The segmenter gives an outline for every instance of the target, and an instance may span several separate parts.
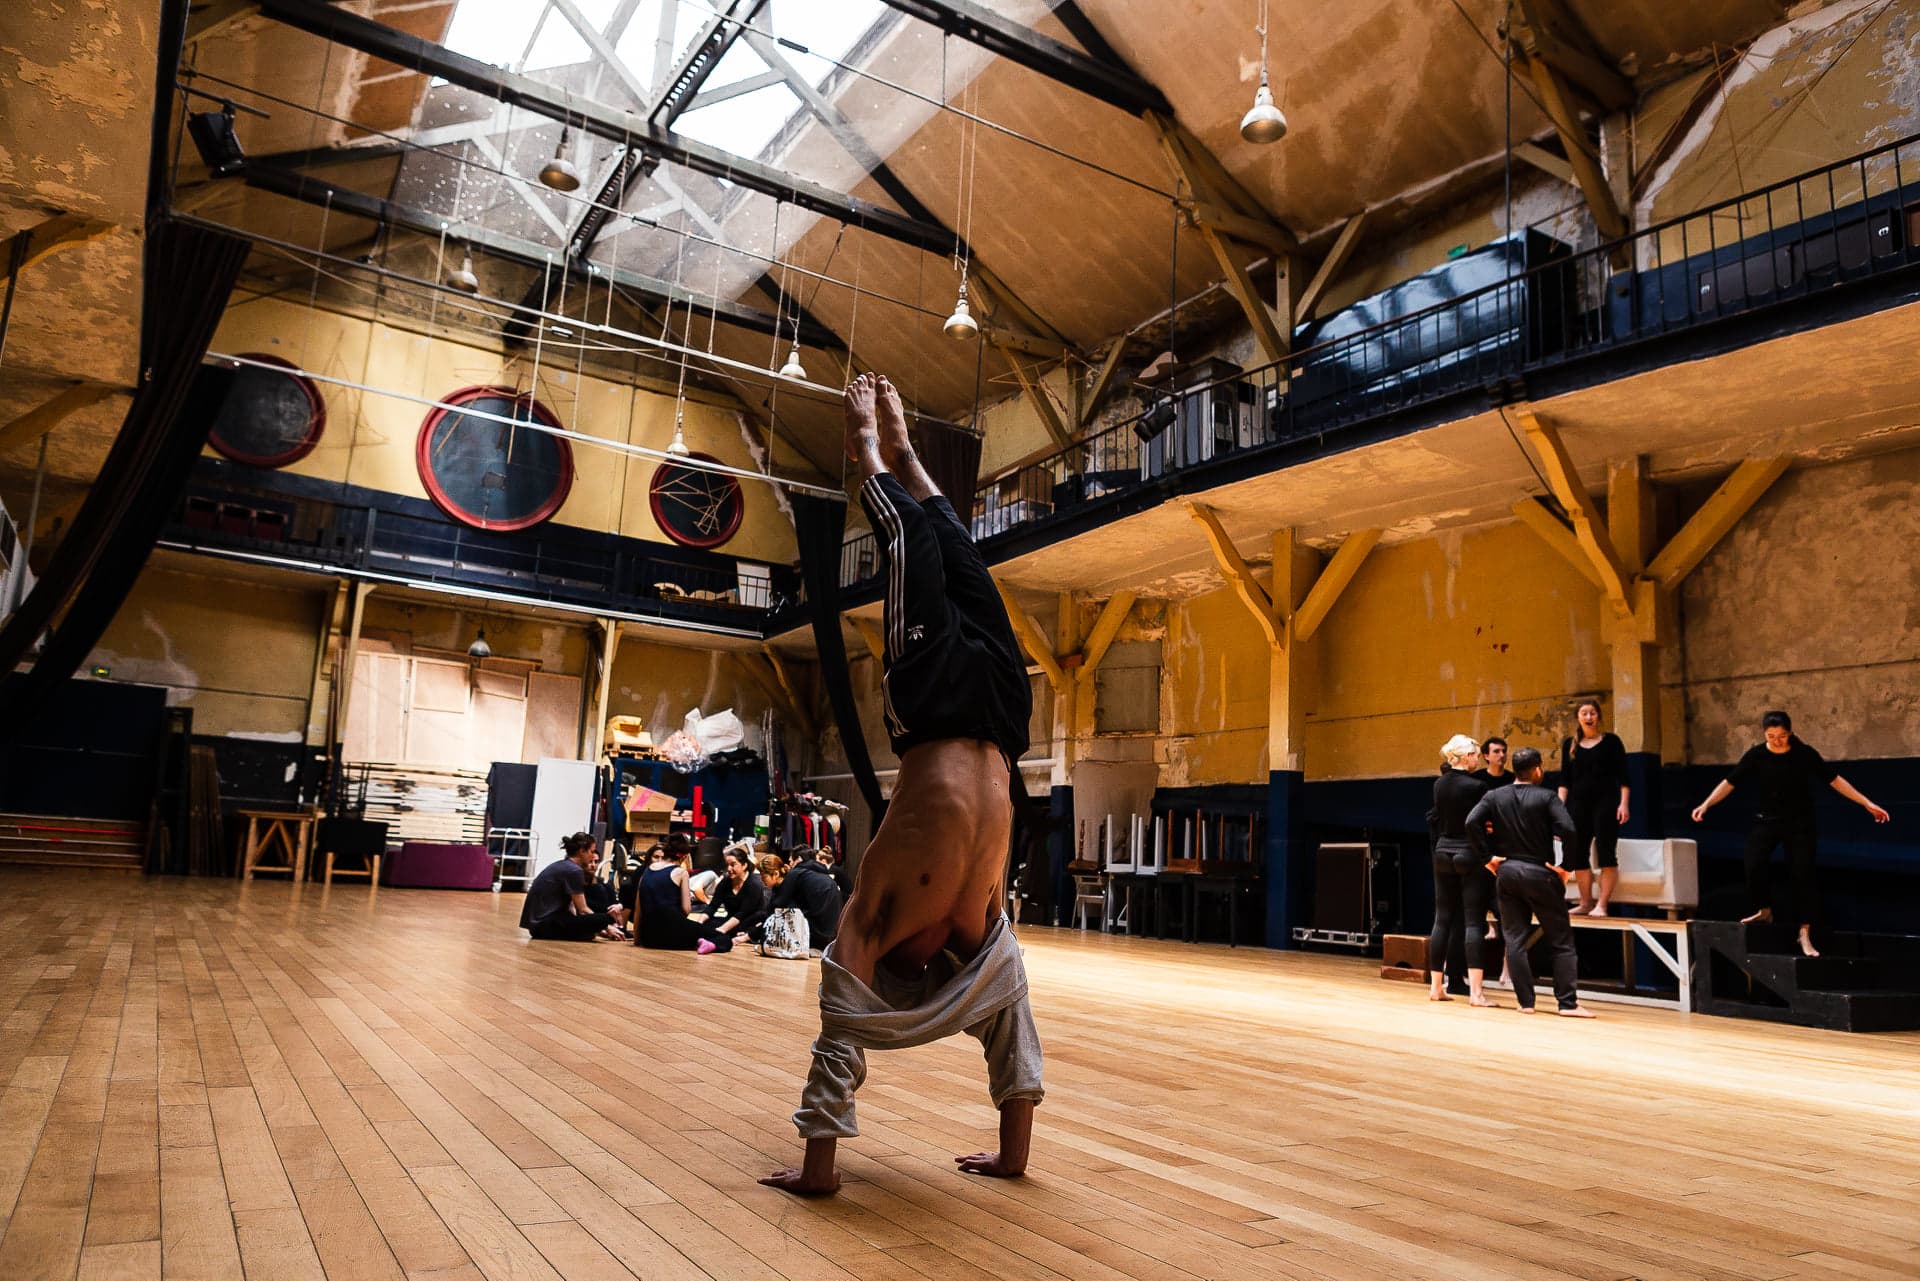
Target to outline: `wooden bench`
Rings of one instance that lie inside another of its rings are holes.
[[[1625,990],[1618,992],[1581,989],[1582,999],[1670,1008],[1686,1013],[1692,1010],[1691,983],[1692,962],[1687,921],[1675,919],[1575,916],[1570,920],[1576,931],[1600,931],[1617,933],[1621,940]],[[1677,979],[1677,992],[1674,996],[1642,994],[1635,986],[1634,944],[1638,940]],[[1537,925],[1528,940],[1528,948],[1541,936]],[[1662,935],[1675,942],[1671,952],[1660,940]],[[1551,983],[1536,984],[1541,992],[1552,992]]]

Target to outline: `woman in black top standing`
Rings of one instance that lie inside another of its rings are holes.
[[[1451,1000],[1445,990],[1444,966],[1449,946],[1464,941],[1471,1005],[1485,1007],[1491,1004],[1484,994],[1484,969],[1477,963],[1483,952],[1483,930],[1495,880],[1466,838],[1464,819],[1488,789],[1486,783],[1471,772],[1480,764],[1476,742],[1465,735],[1455,735],[1441,748],[1445,766],[1434,786],[1434,803],[1429,815],[1435,883],[1435,913],[1428,949],[1431,1001]]]
[[[1814,880],[1816,842],[1811,785],[1824,782],[1841,795],[1861,806],[1880,824],[1890,821],[1890,814],[1854,788],[1817,751],[1791,734],[1791,717],[1784,711],[1774,710],[1763,716],[1764,742],[1750,749],[1728,777],[1691,813],[1696,822],[1738,787],[1752,788],[1756,799],[1755,823],[1748,836],[1745,851],[1745,878],[1750,905],[1755,909],[1742,923],[1773,920],[1769,862],[1774,847],[1785,846],[1801,949],[1808,957],[1820,955],[1811,940],[1811,926],[1818,914],[1818,895]]]
[[[1618,736],[1600,729],[1601,711],[1598,702],[1586,699],[1577,706],[1578,733],[1562,741],[1560,796],[1573,818],[1577,834],[1563,849],[1563,865],[1576,873],[1580,901],[1570,914],[1606,916],[1618,875],[1617,846],[1620,825],[1629,821],[1629,789],[1625,748]],[[1596,903],[1593,888],[1595,864],[1599,869],[1599,891]]]

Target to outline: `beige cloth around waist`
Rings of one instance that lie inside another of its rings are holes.
[[[921,976],[906,978],[879,966],[871,988],[836,963],[831,944],[823,955],[819,995],[822,1029],[812,1048],[812,1062],[800,1105],[793,1118],[802,1137],[852,1137],[858,1133],[853,1098],[866,1076],[865,1050],[910,1049],[964,1031],[982,1042],[989,1069],[989,1093],[996,1108],[1012,1097],[1042,1100],[1042,1051],[1028,1001],[1028,985],[1017,941],[1004,915],[991,927],[978,955],[962,965],[950,951],[939,954]]]

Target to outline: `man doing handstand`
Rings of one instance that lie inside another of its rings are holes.
[[[912,451],[898,394],[885,378],[862,374],[847,391],[847,451],[863,474],[861,497],[879,541],[887,575],[883,691],[885,719],[900,769],[886,817],[865,852],[837,934],[822,958],[821,1028],[795,1123],[806,1143],[802,1168],[780,1170],[760,1181],[801,1194],[830,1194],[840,1186],[834,1158],[838,1139],[857,1134],[852,1096],[865,1079],[865,1050],[919,1046],[963,1030],[981,1040],[987,1058],[990,1096],[999,1113],[999,1149],[954,1158],[963,1171],[1002,1177],[1020,1176],[1027,1165],[1034,1108],[1043,1096],[1040,1046],[1029,1006],[1026,974],[1002,904],[1012,819],[1011,772],[1026,746],[1032,698],[1026,670],[996,586],[959,518]]]

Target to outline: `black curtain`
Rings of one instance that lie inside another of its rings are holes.
[[[872,815],[873,827],[877,832],[886,808],[858,717],[840,619],[839,592],[839,563],[846,518],[845,503],[796,493],[792,497],[801,569],[820,666],[849,766]]]
[[[963,428],[923,419],[917,425],[919,441],[915,449],[924,467],[937,487],[953,506],[963,523],[971,525],[982,445],[981,437]]]
[[[146,248],[139,384],[120,432],[81,509],[31,593],[0,631],[0,672],[12,671],[42,633],[54,628],[27,681],[10,682],[0,696],[0,736],[19,723],[78,667],[126,598],[203,445],[225,380],[200,376],[201,363],[248,250],[247,242],[231,235],[164,220],[150,227]]]

